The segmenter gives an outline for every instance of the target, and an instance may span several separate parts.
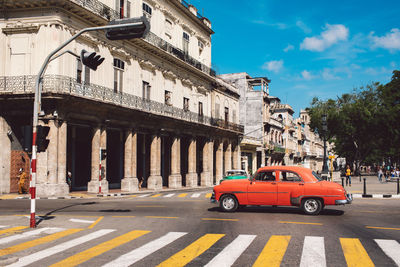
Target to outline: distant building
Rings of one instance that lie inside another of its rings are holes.
[[[29,168],[29,154],[24,149],[24,141],[28,140],[29,131],[22,132],[20,127],[32,125],[32,107],[36,75],[46,56],[63,42],[83,28],[104,25],[115,19],[144,16],[150,20],[151,30],[145,38],[126,41],[108,41],[102,31],[83,35],[63,49],[79,55],[82,49],[96,52],[106,59],[95,72],[83,65],[79,59],[67,53],[49,63],[43,82],[40,124],[50,127],[48,148],[43,152],[38,153],[37,192],[38,196],[63,196],[69,193],[66,181],[67,172],[72,172],[72,189],[97,193],[99,186],[100,164],[102,177],[102,193],[116,187],[125,192],[134,192],[138,190],[138,180],[143,180],[143,186],[150,189],[209,186],[220,181],[226,169],[239,168],[240,154],[239,141],[244,132],[239,122],[239,92],[235,87],[216,77],[211,65],[211,36],[213,32],[210,21],[199,14],[194,6],[179,0],[147,0],[131,1],[93,0],[87,1],[73,0],[44,1],[40,0],[1,1],[0,29],[0,147],[0,193],[16,192],[17,188],[16,178],[19,167]],[[105,158],[100,157],[101,148],[108,152]]]

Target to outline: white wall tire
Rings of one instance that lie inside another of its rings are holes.
[[[234,212],[238,207],[238,202],[236,198],[232,195],[223,195],[220,200],[220,208],[225,212]]]
[[[315,198],[310,198],[302,200],[302,204],[301,206],[304,213],[308,215],[318,215],[322,209],[322,205],[323,206],[320,200]]]

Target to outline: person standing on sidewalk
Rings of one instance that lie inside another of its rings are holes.
[[[21,194],[25,193],[27,191],[26,187],[27,179],[28,181],[28,176],[24,170],[25,169],[21,168],[19,170],[19,174],[18,179],[19,177],[18,186],[18,193]]]
[[[346,173],[345,171],[346,179],[346,187],[348,184],[351,188],[351,170],[349,165],[347,165],[346,168]]]
[[[383,172],[382,169],[379,165],[378,170],[378,179],[381,183],[382,181]]]

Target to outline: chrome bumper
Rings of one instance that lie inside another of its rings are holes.
[[[216,204],[214,203],[218,203],[217,202],[215,198],[215,194],[213,191],[211,198],[210,197],[210,202]]]
[[[338,205],[351,204],[353,199],[352,194],[347,194],[346,196],[346,200],[335,200],[335,205]]]

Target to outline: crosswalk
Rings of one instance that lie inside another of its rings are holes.
[[[18,267],[30,265],[35,266],[89,266],[100,260],[102,267],[127,266],[135,265],[144,266],[142,261],[157,255],[157,262],[154,266],[204,266],[211,267],[232,266],[239,263],[241,259],[246,259],[246,266],[274,266],[289,265],[285,262],[294,255],[289,251],[295,247],[302,247],[301,255],[294,253],[298,263],[302,267],[339,265],[356,266],[373,266],[377,265],[394,266],[400,266],[400,245],[397,240],[383,239],[364,240],[364,239],[340,237],[335,240],[327,240],[322,236],[307,236],[300,238],[289,235],[264,235],[240,234],[236,235],[219,233],[207,233],[169,232],[163,233],[146,230],[131,230],[121,233],[114,229],[68,229],[52,227],[45,227],[33,230],[22,227],[1,226],[3,232],[0,233],[0,264],[2,256],[11,255],[18,257],[18,261],[6,266]],[[330,242],[330,246],[336,242],[340,250],[344,263],[334,263],[327,261],[326,242]],[[375,254],[379,254],[380,263],[374,263],[373,259]],[[122,253],[109,253],[117,248],[121,248]],[[168,248],[169,254],[160,254],[159,251]],[[163,259],[159,259],[159,255],[168,255]],[[92,261],[90,265],[85,265],[88,261]],[[387,260],[382,263],[382,256]]]
[[[211,197],[212,193],[208,192],[204,192],[198,193],[199,192],[195,193],[158,193],[150,194],[152,193],[139,194],[129,195],[128,197],[141,199],[146,198],[154,199],[155,198],[164,198],[169,199],[173,198],[182,199],[208,199]]]

